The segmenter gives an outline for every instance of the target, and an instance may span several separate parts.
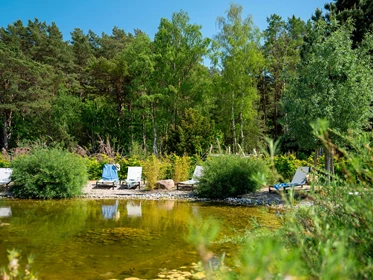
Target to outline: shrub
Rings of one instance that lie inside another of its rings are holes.
[[[70,198],[79,195],[82,189],[87,182],[87,169],[84,160],[79,156],[63,150],[55,148],[37,148],[28,155],[18,156],[13,162],[13,171],[12,178],[14,182],[13,188],[13,192],[16,197],[27,198],[39,198],[43,199],[62,198]]]
[[[270,174],[269,168],[263,160],[258,158],[245,158],[232,155],[225,156],[221,156],[209,158],[204,166],[204,172],[197,190],[197,195],[201,197],[216,198],[223,198],[240,195],[250,192],[254,192],[261,186],[257,181],[253,179],[253,176],[259,173],[263,174],[269,178]]]
[[[191,160],[190,157],[189,157],[185,155],[181,157],[175,155],[174,160],[173,176],[172,177],[175,182],[178,182],[187,180],[189,177],[190,164]]]
[[[294,154],[291,154],[287,156],[285,155],[275,156],[274,159],[274,164],[276,169],[278,173],[281,177],[280,180],[287,181],[285,182],[291,181],[298,167],[303,166],[307,166],[311,165],[306,161],[297,159]]]
[[[90,158],[85,158],[85,163],[87,167],[88,178],[91,180],[98,180],[101,178],[102,174],[102,164],[94,157]]]
[[[161,169],[161,163],[159,159],[154,155],[150,156],[148,159],[144,161],[143,166],[143,172],[147,182],[147,186],[150,190],[154,189],[155,185],[159,177]]]
[[[10,162],[0,154],[0,168],[7,168],[11,166]]]

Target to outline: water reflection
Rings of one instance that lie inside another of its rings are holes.
[[[188,234],[189,221],[199,216],[203,221],[211,217],[219,221],[222,231],[211,248],[212,252],[217,255],[229,253],[226,259],[227,263],[232,262],[237,248],[231,241],[236,236],[245,236],[252,225],[251,218],[255,218],[257,222],[266,227],[275,227],[280,220],[263,208],[237,207],[196,202],[173,201],[109,200],[78,199],[72,200],[5,200],[0,200],[0,213],[8,218],[1,218],[0,235],[0,266],[9,262],[7,258],[7,249],[17,248],[22,251],[22,256],[35,255],[34,270],[39,273],[41,279],[55,280],[66,279],[123,279],[133,277],[144,279],[156,279],[161,268],[170,270],[199,261],[199,257],[193,245],[186,242],[185,238]]]
[[[104,218],[107,219],[119,219],[120,215],[120,211],[118,209],[118,201],[117,199],[115,205],[102,205],[102,213]]]
[[[162,203],[160,203],[159,208],[164,210],[169,211],[173,210],[173,209],[175,205],[175,201],[169,200],[171,201],[165,201]]]
[[[128,217],[142,217],[142,213],[141,202],[129,201],[128,201],[126,206],[127,210],[127,213]]]
[[[7,207],[0,207],[0,218],[9,217],[12,215],[11,207],[9,206]]]

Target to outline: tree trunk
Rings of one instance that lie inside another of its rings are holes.
[[[327,174],[328,182],[330,185],[330,181],[331,173],[330,175],[331,169],[331,153],[329,149],[326,149],[325,156],[325,167]]]
[[[147,152],[146,137],[146,127],[145,120],[145,116],[143,113],[142,118],[142,138],[143,144],[142,142],[142,147],[145,152]]]
[[[240,112],[239,114],[240,118],[240,127],[241,147],[246,147],[244,146],[245,142],[244,127],[244,125],[243,110],[244,110],[243,106],[243,102],[245,97],[244,91],[242,91],[242,97],[241,95],[242,100]]]
[[[7,129],[7,123],[8,122],[4,121],[3,126],[3,148],[6,150],[8,150],[8,144]]]
[[[266,128],[267,126],[267,102],[266,97],[267,99],[266,92],[267,88],[265,80],[265,73],[263,76],[263,108],[264,120],[264,124]]]
[[[277,139],[278,131],[277,120],[278,108],[277,104],[278,98],[277,92],[278,88],[277,83],[275,84],[274,97],[274,138]]]
[[[155,112],[154,105],[152,102],[151,109],[151,114],[153,129],[153,154],[156,156],[158,156],[157,141],[157,130],[155,122]]]
[[[318,147],[315,148],[314,159],[314,167],[316,170],[317,165],[318,155]]]
[[[232,150],[234,154],[235,152],[237,143],[236,130],[235,116],[234,103],[234,98],[235,96],[233,92],[232,95],[232,106],[231,108],[232,128],[233,145]]]
[[[244,125],[243,114],[244,113],[240,112],[240,128],[241,146],[244,147],[246,146],[244,146],[245,142],[245,140],[244,129],[243,131]]]
[[[11,134],[9,130],[8,131],[8,127],[11,127],[12,119],[12,112],[8,113],[10,114],[4,113],[3,134],[3,148],[6,150],[10,149],[9,148],[9,140],[11,136]]]

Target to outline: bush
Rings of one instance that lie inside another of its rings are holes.
[[[221,156],[209,158],[204,166],[204,172],[197,190],[197,195],[201,197],[216,198],[220,199],[245,194],[249,192],[254,192],[261,187],[260,183],[252,178],[259,173],[264,174],[267,178],[271,177],[269,168],[263,160],[258,158],[244,158],[232,155],[227,156]]]
[[[286,155],[276,156],[274,158],[274,164],[277,171],[280,176],[280,180],[288,182],[291,181],[298,167],[303,166],[307,166],[311,165],[306,161],[297,159],[293,154],[291,154],[287,156]]]
[[[87,168],[88,176],[89,180],[98,180],[101,178],[102,174],[102,170],[103,164],[98,161],[97,158],[93,157],[91,158],[85,158],[85,163]]]
[[[13,189],[13,193],[16,197],[25,198],[39,198],[43,199],[62,198],[69,198],[74,197],[80,194],[82,189],[87,182],[87,169],[84,161],[81,157],[63,150],[55,148],[37,148],[28,155],[18,156],[13,162],[13,170],[12,179],[14,182]]]
[[[174,157],[174,162],[173,175],[172,177],[175,182],[178,182],[187,180],[189,178],[189,174],[191,158],[185,155],[181,157],[180,157],[176,155]]]
[[[144,161],[143,166],[143,171],[147,182],[147,186],[150,190],[154,189],[156,183],[160,176],[161,167],[161,163],[159,159],[154,155],[150,156],[148,159]]]
[[[0,168],[7,168],[11,166],[10,162],[0,154]]]

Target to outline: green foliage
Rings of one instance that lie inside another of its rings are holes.
[[[217,126],[225,135],[227,144],[229,143],[232,147],[234,152],[239,151],[238,144],[244,149],[254,148],[256,143],[259,132],[258,123],[254,121],[258,112],[254,102],[258,99],[256,82],[257,84],[257,80],[253,78],[259,74],[264,66],[265,60],[259,46],[260,36],[260,31],[254,24],[251,16],[242,19],[243,6],[231,3],[226,18],[218,17],[217,21],[220,31],[215,37],[216,41],[217,54],[214,61],[215,66],[220,66],[220,72],[216,79],[216,85],[218,112],[214,112],[218,118],[216,122]]]
[[[160,177],[161,167],[161,163],[159,159],[154,155],[153,155],[143,162],[143,170],[144,176],[146,179],[147,184],[147,188],[150,190],[154,189],[155,185],[157,181]]]
[[[21,256],[19,252],[14,249],[12,250],[8,250],[8,257],[9,263],[7,267],[8,268],[0,268],[0,275],[1,279],[8,280],[17,280],[15,279],[23,280],[37,280],[35,274],[31,269],[31,267],[33,263],[34,257],[30,255],[27,259],[27,263],[23,269],[22,268],[19,262]]]
[[[329,19],[335,17],[342,23],[345,23],[352,18],[354,21],[355,29],[354,29],[352,38],[355,44],[360,43],[368,33],[372,31],[373,23],[373,7],[372,3],[368,0],[363,1],[355,0],[345,1],[347,0],[335,0],[325,5],[325,7],[330,13],[325,16]]]
[[[85,158],[85,163],[87,167],[87,172],[89,180],[98,180],[101,178],[102,174],[102,172],[103,164],[99,162],[97,158],[96,157],[93,157],[89,158]]]
[[[263,116],[266,127],[271,132],[273,138],[277,139],[281,132],[281,126],[279,121],[282,116],[282,112],[281,108],[280,99],[284,91],[288,85],[288,81],[297,76],[296,67],[300,59],[300,48],[303,44],[303,36],[305,33],[305,24],[301,19],[294,16],[289,18],[287,22],[278,15],[274,14],[267,18],[268,26],[263,33],[265,39],[264,44],[264,54],[267,61],[263,75],[263,79],[260,83],[262,96],[261,96],[263,107]]]
[[[308,35],[308,42],[304,47],[302,61],[298,68],[299,78],[293,79],[290,88],[284,94],[282,100],[285,115],[284,119],[289,133],[298,143],[302,149],[312,149],[319,145],[317,137],[312,134],[311,124],[318,119],[325,119],[333,129],[343,134],[352,129],[361,129],[366,126],[372,113],[371,106],[373,91],[371,85],[373,81],[372,70],[369,63],[370,56],[366,49],[362,47],[352,49],[351,33],[353,28],[351,23],[341,26],[334,21],[329,25],[321,20],[313,25]]]
[[[201,115],[201,113],[194,109],[190,108],[185,111],[180,123],[176,128],[172,130],[170,138],[168,141],[167,149],[169,153],[175,152],[177,155],[181,156],[185,154],[192,155],[196,154],[201,155],[207,153],[208,150],[211,144],[214,140],[214,124],[205,117]]]
[[[338,131],[327,129],[315,133],[322,144],[327,147],[332,146],[343,156],[343,160],[339,161],[343,176],[335,178],[332,183],[322,186],[318,192],[312,194],[314,203],[313,207],[299,207],[292,213],[286,215],[286,225],[284,229],[288,237],[288,241],[292,248],[298,248],[302,257],[302,264],[306,269],[306,273],[312,278],[335,279],[368,279],[373,277],[373,266],[371,249],[373,245],[373,239],[371,233],[373,229],[373,213],[367,209],[372,209],[373,205],[371,193],[373,178],[373,172],[371,171],[373,150],[371,146],[372,133],[354,133],[350,135],[341,135]],[[333,134],[342,138],[344,143],[348,144],[348,151],[334,144],[331,140]]]
[[[87,169],[83,159],[76,155],[60,149],[54,148],[37,148],[28,155],[20,156],[13,160],[13,168],[12,178],[14,182],[13,189],[13,193],[16,197],[27,198],[39,198],[43,199],[62,198],[69,198],[74,197],[80,194],[82,189],[87,182]]]
[[[232,155],[226,156],[218,156],[209,158],[204,166],[204,172],[197,189],[197,195],[201,197],[216,198],[225,198],[245,194],[249,192],[254,192],[261,187],[258,181],[253,179],[253,177],[260,173],[265,175],[268,181],[271,181],[271,174],[267,165],[264,160],[257,158],[250,158],[252,157],[245,158]]]
[[[291,180],[295,173],[297,168],[301,166],[309,166],[310,164],[306,161],[302,161],[296,158],[295,155],[291,154],[287,156],[285,155],[275,156],[274,159],[274,164],[276,169],[278,173],[281,177],[284,182],[286,182],[291,181]]]
[[[174,155],[173,171],[173,175],[172,177],[175,182],[178,182],[188,180],[190,176],[189,173],[190,168],[191,164],[191,160],[189,156],[184,155],[181,157]]]
[[[0,168],[7,168],[11,166],[11,164],[9,160],[7,158],[0,154]]]

